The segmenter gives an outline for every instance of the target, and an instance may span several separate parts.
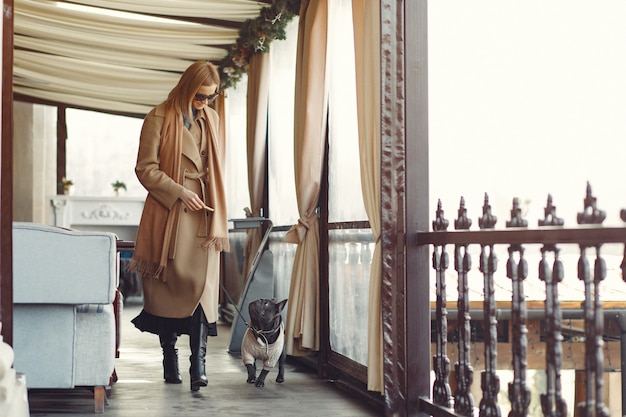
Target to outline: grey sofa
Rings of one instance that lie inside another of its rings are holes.
[[[84,232],[40,224],[13,222],[14,351],[15,355],[14,366],[17,372],[25,374],[27,388],[68,389],[78,387],[93,387],[95,413],[103,412],[106,392],[112,382],[116,349],[116,331],[113,304],[118,284],[118,259],[115,234],[104,232]]]

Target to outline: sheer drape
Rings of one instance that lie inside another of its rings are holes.
[[[286,39],[272,42],[269,53],[272,70],[269,102],[268,133],[269,137],[268,146],[268,184],[267,188],[268,200],[268,212],[274,224],[281,225],[287,225],[296,223],[299,216],[296,196],[294,192],[295,188],[294,163],[294,116],[295,78],[299,21],[296,17],[286,25]],[[280,280],[289,283],[291,275],[291,266],[286,277],[281,276]]]
[[[228,171],[228,162],[230,162],[232,155],[225,152],[230,150],[226,148],[227,126],[228,126],[227,119],[229,115],[228,108],[229,102],[228,91],[223,91],[216,99],[213,106],[219,116],[218,141],[220,148],[224,149],[223,154],[227,162],[221,161]],[[222,283],[227,294],[239,294],[242,286],[239,280],[229,279],[229,275],[223,273],[221,277]],[[221,259],[223,268],[229,268],[229,264],[236,263],[235,259],[231,253],[223,253]],[[228,299],[224,291],[220,291],[220,304],[227,302]],[[230,210],[231,198],[227,199],[229,212]]]
[[[357,103],[362,192],[365,206],[372,232],[376,242],[370,272],[368,333],[368,390],[382,392],[384,388],[383,373],[381,283],[381,249],[380,234],[381,230],[380,185],[380,33],[379,29],[380,13],[380,2],[376,0],[352,0],[355,50],[357,95]]]
[[[252,55],[248,71],[247,100],[247,128],[246,132],[247,142],[248,182],[250,201],[250,211],[245,214],[249,217],[260,217],[263,203],[263,195],[266,181],[267,147],[266,137],[267,133],[268,101],[271,69],[269,54],[264,53]],[[260,228],[248,229],[244,253],[244,260],[243,277],[246,278],[255,254],[259,247],[262,234]]]
[[[319,350],[319,224],[316,211],[319,194],[324,155],[327,114],[326,60],[327,26],[327,0],[303,0],[301,4],[298,37],[298,50],[297,54],[294,126],[294,161],[299,220],[287,233],[286,240],[298,244],[295,256],[291,281],[286,324],[286,343],[287,353],[291,355],[304,355],[313,350]]]

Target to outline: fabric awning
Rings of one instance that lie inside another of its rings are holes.
[[[237,40],[241,23],[248,19],[254,19],[268,3],[245,0],[136,0],[132,2],[112,0],[51,1],[46,0],[14,0],[14,93],[20,98],[35,102],[54,103],[115,113],[143,115],[155,105],[164,100],[184,69],[195,60],[210,60],[216,64],[227,55],[228,48]]]

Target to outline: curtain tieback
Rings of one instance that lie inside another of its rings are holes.
[[[244,210],[246,218],[255,217],[261,217],[261,209],[259,209],[252,211],[249,207],[245,207]]]
[[[314,226],[317,222],[317,214],[314,212],[305,219],[301,218],[298,219],[298,223],[292,226],[285,236],[285,241],[292,243],[298,243],[303,242],[309,229]]]

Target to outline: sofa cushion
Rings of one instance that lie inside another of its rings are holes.
[[[77,306],[76,323],[75,362],[75,375],[74,382],[76,386],[107,386],[114,369],[115,351],[115,322],[113,304],[99,305],[90,304]]]
[[[15,354],[14,366],[17,372],[26,374],[27,388],[74,388],[74,377],[75,313],[74,305],[33,305],[23,304],[14,306],[14,335],[13,346]]]
[[[115,234],[106,232],[91,232],[71,230],[35,223],[13,222],[13,271],[14,303],[85,304],[83,303],[104,304],[113,302],[118,281],[116,238]]]

